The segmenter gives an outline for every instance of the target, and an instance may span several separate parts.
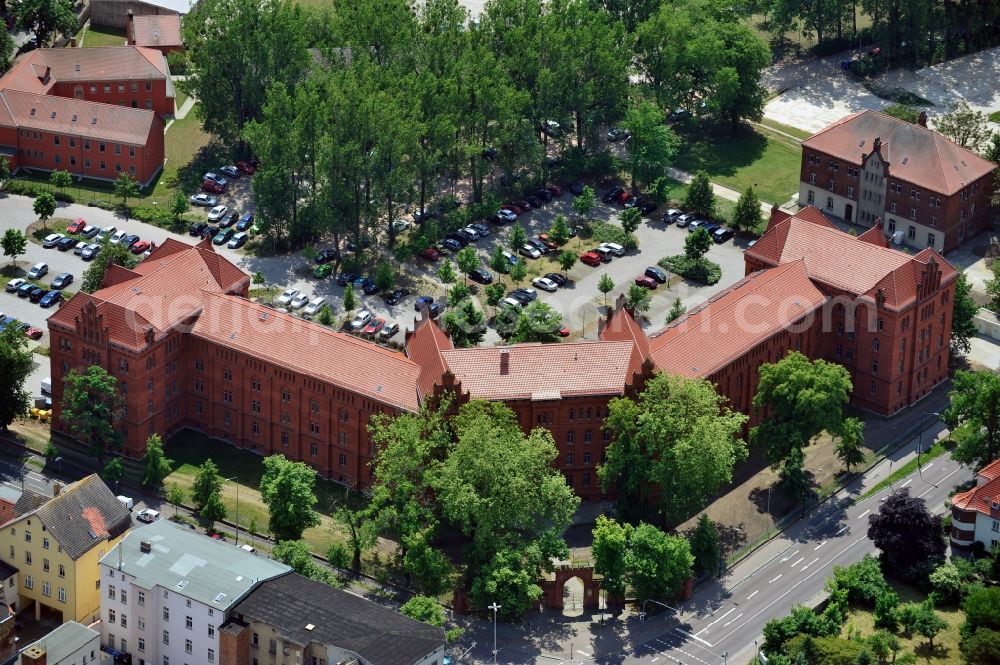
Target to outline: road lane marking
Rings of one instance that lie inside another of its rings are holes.
[[[814,551],[818,550],[821,547],[827,543],[829,541],[824,540],[824,541],[815,547],[814,546]]]
[[[727,627],[744,615],[743,614],[742,612],[739,614],[731,620],[724,624],[723,623],[723,627]]]
[[[859,520],[862,519],[871,512],[871,509],[869,509],[865,511],[858,517]]]
[[[931,462],[927,464],[923,467],[925,470],[930,468],[934,463],[934,461]]]
[[[820,557],[816,557],[815,559],[802,568],[800,572],[804,572],[806,570],[820,559]]]
[[[741,625],[736,627],[729,633],[717,639],[717,644],[728,638],[742,627],[768,610],[801,585],[825,569],[821,567],[813,571],[803,578],[794,583],[783,593],[778,597],[744,621]],[[832,558],[833,561],[842,554],[864,540],[864,535],[851,543],[835,554]],[[681,631],[678,627],[674,629]]]
[[[759,593],[759,589],[751,593],[747,598],[747,600],[749,600]]]
[[[847,526],[845,526],[841,528],[835,535],[839,536],[840,535],[850,527]]]
[[[804,560],[804,557],[800,557],[799,559],[792,564],[791,565],[793,568],[798,565],[798,564]]]
[[[584,656],[585,657],[589,658],[591,654],[590,654],[585,651],[581,649],[577,648],[576,652]]]
[[[652,663],[654,663],[658,661],[660,657],[658,655],[651,660]]]
[[[906,487],[913,482],[913,478],[912,477],[898,487],[903,488],[905,488]]]
[[[781,562],[784,562],[795,556],[799,554],[801,550],[799,550],[794,553],[781,559]]]
[[[710,643],[705,640],[700,638],[693,634],[678,627],[675,627],[674,630],[686,636],[694,639],[704,644],[710,648],[714,645]]]
[[[712,626],[720,621],[733,612],[737,608],[733,607],[725,613],[717,618],[697,633],[696,634],[697,636],[706,631]]]
[[[772,579],[767,583],[772,584],[776,581],[781,577],[782,577],[782,574],[778,574],[777,576]]]
[[[959,471],[963,468],[959,466],[939,481],[938,480],[938,484],[942,484],[945,480]],[[932,490],[937,488],[937,485],[933,485],[916,497],[921,498]]]

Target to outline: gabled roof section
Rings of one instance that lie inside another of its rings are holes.
[[[623,294],[618,297],[614,308],[606,320],[601,320],[599,327],[599,339],[603,341],[624,341],[633,343],[633,351],[630,365],[633,372],[638,373],[642,371],[642,365],[649,356],[650,351],[648,338],[632,315],[625,307],[625,298]]]
[[[882,144],[881,154],[889,164],[889,171],[892,176],[943,195],[951,195],[991,172],[996,166],[973,152],[959,146],[936,131],[871,110],[867,110],[846,117],[815,134],[803,142],[803,149],[813,149],[852,164],[861,164],[862,155],[872,152],[874,140],[880,137]]]
[[[809,205],[799,211],[792,216],[830,229],[837,229],[836,225],[831,222],[817,207]]]
[[[885,248],[889,246],[887,240],[881,227],[881,220],[876,220],[876,224],[869,229],[858,236],[858,240],[862,242],[867,242],[874,245]]]
[[[977,486],[963,493],[955,494],[952,498],[952,505],[962,510],[973,511],[989,516],[995,519],[1000,519],[1000,460],[995,460],[979,471],[977,475]]]
[[[612,341],[583,341],[572,343],[544,344],[519,344],[501,347],[478,347],[445,351],[441,353],[448,368],[473,399],[500,400],[545,400],[586,395],[621,395],[632,378],[632,356],[635,346],[634,342]]]
[[[180,17],[175,14],[164,14],[160,15],[133,16],[132,38],[137,46],[152,48],[156,48],[182,45],[180,25]]]
[[[162,53],[154,49],[128,45],[86,48],[45,48],[32,51],[31,63],[45,65],[50,69],[51,75],[57,82],[92,81],[149,80],[165,79],[170,74],[163,61]],[[0,88],[5,87],[0,79]]]
[[[116,538],[130,529],[132,523],[130,513],[101,479],[95,473],[64,488],[61,493],[45,503],[34,512],[52,537],[74,561],[98,544]]]
[[[422,399],[432,395],[435,384],[440,383],[443,376],[448,369],[441,352],[454,349],[454,345],[446,334],[435,321],[426,316],[416,322],[414,331],[406,335],[405,348],[406,356],[420,366],[420,370],[417,385]]]
[[[689,312],[652,336],[650,341],[651,357],[658,370],[687,377],[707,377],[766,340],[822,306],[827,299],[813,284],[808,275],[803,260],[754,273]]]
[[[386,607],[295,573],[286,575],[263,582],[232,609],[232,615],[259,622],[275,628],[279,636],[301,646],[311,643],[332,647],[355,654],[365,662],[383,665],[413,665],[445,646],[444,630],[415,620]]]
[[[162,121],[153,111],[63,97],[36,92],[27,92],[11,88],[2,88],[4,80],[0,80],[0,94],[13,123],[18,127],[135,145],[144,145],[153,128],[162,128]],[[86,50],[82,49],[63,49],[68,50]]]
[[[109,263],[107,267],[101,284],[102,288],[108,288],[137,278],[141,276],[139,273],[115,263]]]

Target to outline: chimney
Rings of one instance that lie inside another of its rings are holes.
[[[143,553],[151,553],[151,541],[147,540],[142,540],[140,543],[140,551]]]
[[[500,375],[507,375],[509,372],[509,349],[501,349],[500,354]]]
[[[880,137],[876,137],[874,141],[873,148],[873,152],[879,153],[881,148],[881,141]]]
[[[133,10],[129,9],[127,12],[126,25],[126,29],[127,43],[130,45],[135,45],[136,43],[134,31],[134,19]]]
[[[37,645],[32,645],[22,652],[20,661],[21,665],[47,665],[47,655],[45,649]]]
[[[63,487],[61,483],[54,482],[52,486],[53,492],[53,497],[58,497],[60,494]]]
[[[927,129],[927,115],[925,111],[921,111],[918,117],[917,124]]]

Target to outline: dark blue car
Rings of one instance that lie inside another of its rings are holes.
[[[62,295],[61,291],[55,290],[51,290],[42,297],[39,303],[42,308],[47,308],[57,304],[62,301]]]

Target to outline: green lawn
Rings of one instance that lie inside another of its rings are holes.
[[[167,456],[173,461],[173,472],[164,483],[166,487],[175,482],[186,491],[190,490],[199,466],[207,459],[213,459],[222,477],[229,478],[236,476],[239,480],[239,520],[244,529],[248,527],[252,518],[256,523],[258,532],[266,532],[268,520],[267,509],[261,498],[259,487],[264,470],[262,457],[250,451],[239,449],[191,430],[185,430],[172,437],[165,446]],[[345,542],[345,538],[335,527],[329,515],[333,506],[342,504],[345,498],[355,507],[363,500],[356,493],[348,496],[343,486],[324,479],[317,479],[316,492],[318,501],[316,507],[321,514],[321,524],[305,532],[303,538],[315,553],[325,555],[332,544]],[[223,501],[227,508],[229,521],[236,520],[236,486],[232,481],[223,485]]]
[[[808,138],[812,135],[811,133],[764,117],[760,122],[764,126],[775,129],[795,137],[800,140],[804,140]]]
[[[989,120],[993,122],[1000,123],[1000,111],[995,111],[997,112],[990,113],[988,117],[989,117]]]
[[[198,105],[194,105],[185,118],[173,122],[165,133],[165,162],[163,171],[154,183],[151,195],[157,202],[168,202],[179,188],[184,192],[197,190],[199,182],[196,172],[209,161],[213,164],[221,163],[217,153],[221,152],[221,147],[211,143],[211,136],[204,131],[196,112]]]
[[[188,98],[188,95],[175,85],[175,107],[177,111],[179,111]]]
[[[772,203],[783,204],[798,190],[801,148],[795,141],[746,127],[740,128],[735,135],[730,135],[727,129],[701,125],[695,128],[680,128],[682,143],[676,162],[677,167],[693,173],[700,170],[706,171],[713,181],[743,192],[748,186],[755,186],[761,199]]]
[[[120,46],[125,45],[126,41],[125,31],[107,27],[94,27],[90,26],[83,34],[83,42],[80,46],[89,47],[112,46]]]

